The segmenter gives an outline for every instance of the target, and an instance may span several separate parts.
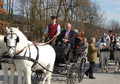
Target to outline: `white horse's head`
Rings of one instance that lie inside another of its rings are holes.
[[[103,41],[107,43],[105,44],[110,44],[110,39],[109,35],[104,33]]]
[[[5,44],[6,43],[8,50],[8,54],[11,58],[12,57],[17,53],[15,52],[25,47],[27,43],[27,39],[24,35],[18,28],[14,28],[12,27],[10,28],[6,27],[7,33],[4,39]],[[20,46],[18,49],[18,44]]]
[[[101,44],[104,45],[104,47],[109,48],[110,48],[110,39],[109,35],[104,33],[103,39],[102,39],[104,43],[105,44]]]
[[[116,47],[119,48],[120,48],[120,35],[118,34],[116,34],[115,41]]]

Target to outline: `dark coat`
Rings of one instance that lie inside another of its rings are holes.
[[[73,48],[75,44],[75,35],[76,35],[74,31],[72,30],[70,30],[68,37],[68,41],[72,46]],[[64,42],[62,40],[65,36],[66,30],[63,30],[59,36],[58,36],[56,41],[58,42],[59,41]]]

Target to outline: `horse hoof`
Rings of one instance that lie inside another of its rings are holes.
[[[108,73],[108,71],[105,72]]]
[[[117,71],[114,72],[117,73]]]

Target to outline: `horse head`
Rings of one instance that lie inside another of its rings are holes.
[[[105,46],[109,48],[110,46],[110,39],[109,35],[104,33],[103,39],[102,39],[105,45]]]
[[[19,29],[20,28],[15,28],[11,27],[11,28],[6,27],[7,33],[5,37],[4,38],[4,42],[6,43],[8,50],[8,54],[11,58],[12,57],[17,53],[15,52],[21,49],[25,47],[24,46],[28,43],[26,43],[27,39],[24,35]],[[22,47],[20,47],[18,49],[18,45]]]
[[[115,39],[115,44],[117,48],[120,48],[120,34],[116,34]]]

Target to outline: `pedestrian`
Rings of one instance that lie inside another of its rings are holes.
[[[95,67],[95,63],[97,60],[97,51],[99,51],[102,47],[103,46],[99,46],[97,49],[94,45],[96,41],[96,40],[93,36],[91,39],[91,42],[88,48],[88,60],[90,64],[90,65],[89,69],[85,72],[85,75],[89,77],[91,79],[95,79],[94,75],[93,77],[93,72]]]
[[[54,16],[51,16],[51,23],[47,25],[46,29],[45,30],[44,34],[46,38],[45,37],[45,42],[49,41],[50,40],[54,37],[54,38],[58,38],[56,37],[60,34],[61,30],[60,25],[56,23],[56,18],[58,17]],[[54,40],[50,42],[50,46],[51,44],[53,47],[54,43]]]

